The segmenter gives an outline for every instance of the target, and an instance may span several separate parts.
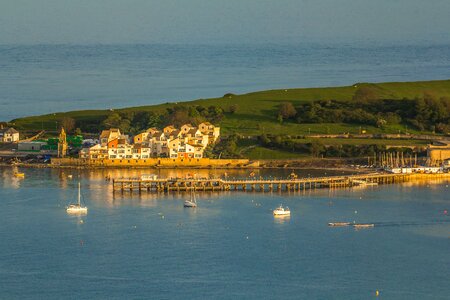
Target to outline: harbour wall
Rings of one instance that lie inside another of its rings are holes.
[[[252,162],[247,159],[211,159],[207,158],[195,159],[178,158],[174,159],[168,158],[133,159],[92,159],[70,158],[51,158],[51,165],[55,167],[59,166],[66,167],[89,167],[96,168],[109,167],[118,168],[123,167],[130,168],[156,168],[160,167],[165,168],[182,168],[186,167],[201,168],[221,168],[258,167],[260,162],[256,161]]]

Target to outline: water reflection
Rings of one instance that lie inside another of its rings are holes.
[[[292,173],[292,169],[255,169],[251,170],[245,169],[177,169],[109,169],[87,170],[79,170],[87,179],[94,180],[113,178],[138,178],[144,175],[154,174],[161,178],[165,178],[178,177],[182,178],[186,177],[205,178],[245,178],[253,177],[258,178],[287,178]],[[294,172],[299,176],[297,177],[310,177],[338,175],[342,173],[342,171],[338,171],[317,169],[301,169]],[[344,172],[344,174],[350,174],[350,172]]]
[[[289,223],[291,218],[291,216],[289,215],[274,215],[274,223],[277,224],[282,224]]]
[[[5,188],[19,189],[23,180],[24,180],[24,177],[17,177],[13,175],[18,172],[19,172],[19,170],[16,166],[12,168],[1,168],[2,172],[1,172],[3,180],[3,185],[4,183]]]

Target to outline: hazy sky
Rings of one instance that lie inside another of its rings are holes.
[[[434,43],[450,43],[450,0],[0,0],[0,44],[71,43],[213,43],[221,42],[230,43],[290,42],[309,41],[340,41],[369,40],[381,42],[410,43],[428,41]]]

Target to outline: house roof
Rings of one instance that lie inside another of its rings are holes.
[[[156,127],[153,127],[149,128],[145,131],[151,133],[159,132],[159,131]]]
[[[197,133],[198,129],[197,128],[193,128],[191,129],[186,133],[189,134],[195,135]]]
[[[189,145],[196,148],[199,147],[200,147],[202,146],[197,144],[191,143],[186,143]]]
[[[19,133],[18,131],[11,127],[10,128],[6,128],[0,129],[0,133],[4,133],[11,134]]]
[[[173,135],[174,136],[178,136],[179,135],[181,131],[177,129],[173,130],[170,134],[172,136]]]
[[[114,133],[119,134],[120,132],[121,131],[117,128],[111,128],[108,130],[103,130],[100,136],[100,138],[109,138],[112,133]]]

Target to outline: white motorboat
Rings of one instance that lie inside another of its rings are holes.
[[[184,205],[184,207],[188,207],[193,208],[197,207],[197,203],[195,195],[196,194],[192,191],[191,190],[190,198],[189,200],[185,200]]]
[[[81,202],[81,185],[79,181],[78,186],[78,199],[77,203],[71,204],[66,208],[67,213],[73,214],[82,213],[87,213],[87,207],[82,205]]]
[[[350,222],[332,222],[327,224],[329,225],[327,226],[334,227],[339,227],[350,226]]]
[[[355,229],[359,229],[372,228],[374,227],[374,224],[353,224],[353,226]]]
[[[273,211],[273,215],[276,216],[290,216],[290,210],[288,207],[284,208],[281,204],[279,207],[274,210]]]

